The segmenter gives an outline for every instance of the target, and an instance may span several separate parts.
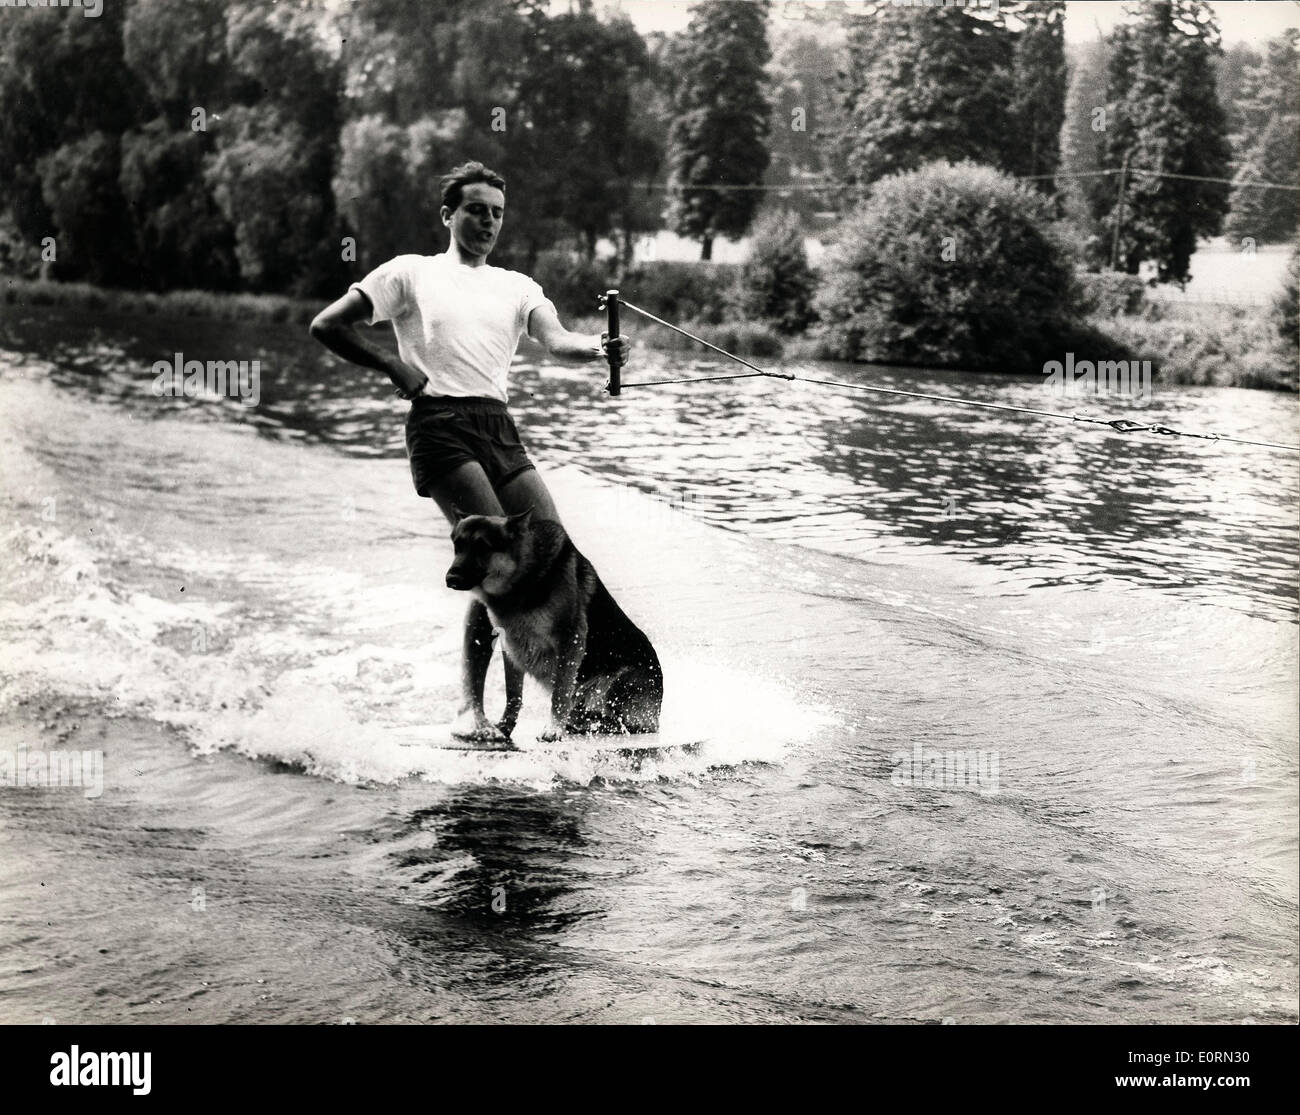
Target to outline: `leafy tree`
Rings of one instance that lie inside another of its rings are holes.
[[[685,39],[675,59],[680,68],[668,154],[672,195],[669,218],[678,234],[702,241],[701,259],[710,260],[715,236],[740,237],[751,222],[760,198],[757,190],[700,188],[719,184],[740,187],[760,185],[770,159],[767,144],[771,110],[765,94],[765,67],[770,57],[766,31],[769,0],[739,3],[722,0],[704,0],[694,9]]]
[[[144,126],[127,132],[122,138],[119,188],[133,218],[131,224],[135,257],[141,261],[141,283],[150,288],[232,289],[237,284],[238,270],[234,255],[234,236],[232,228],[219,211],[202,177],[204,149],[200,134],[174,128],[161,116]]]
[[[335,202],[349,232],[356,240],[359,269],[366,271],[395,255],[407,253],[433,254],[445,247],[445,234],[439,220],[438,177],[461,158],[466,140],[465,113],[454,110],[401,127],[373,114],[349,122],[343,129],[338,168],[333,185]],[[513,224],[513,205],[506,224]]]
[[[844,67],[845,35],[839,23],[810,23],[800,24],[797,32],[781,36],[774,45],[774,56],[770,69],[773,85],[772,126],[769,141],[771,161],[766,178],[767,185],[799,187],[833,181],[843,177],[835,156],[839,137],[844,131],[835,84],[827,78]],[[783,204],[806,220],[825,207],[831,196],[829,192],[792,189]]]
[[[1261,64],[1263,56],[1248,44],[1238,43],[1226,48],[1216,64],[1216,83],[1225,112],[1226,122],[1234,150],[1239,152],[1246,144],[1240,142],[1244,126],[1243,102],[1247,95],[1247,73]]]
[[[525,59],[532,33],[543,17],[538,4],[491,0],[383,0],[354,0],[340,11],[338,33],[344,44],[345,94],[353,117],[377,114],[404,126],[438,111],[458,107],[488,130],[492,108],[510,109],[519,70]]]
[[[802,225],[797,215],[790,211],[770,211],[759,217],[754,226],[750,254],[740,273],[737,284],[737,303],[742,313],[770,322],[782,333],[795,333],[803,331],[813,318],[811,305],[815,284],[815,275],[808,262]]]
[[[881,4],[871,13],[852,19],[848,37],[848,63],[842,86],[845,132],[842,137],[849,178],[861,185],[938,159],[969,160],[1005,168],[1015,165],[1022,140],[1012,128],[1014,37],[1002,20],[989,19],[957,7],[903,7]]]
[[[1069,251],[1057,238],[1050,201],[1033,188],[986,166],[940,162],[878,181],[860,210],[844,220],[821,266],[822,279],[814,304],[830,347],[842,358],[958,366],[971,370],[1036,371],[1052,352],[1058,352],[1077,305]]]
[[[1300,355],[1300,244],[1293,248],[1289,258],[1283,286],[1274,302],[1271,315],[1273,324],[1285,346],[1292,351],[1293,356]]]
[[[1106,199],[1115,197],[1116,184],[1113,178],[1101,172],[1107,170],[1105,136],[1111,122],[1107,98],[1107,79],[1110,45],[1101,37],[1076,48],[1069,69],[1070,73],[1060,142],[1061,156],[1060,194],[1065,215],[1078,229],[1082,237],[1082,255],[1094,268],[1105,266],[1110,245],[1105,226],[1096,215],[1106,211]]]
[[[99,131],[65,144],[36,163],[45,204],[59,229],[57,262],[53,272],[56,278],[77,279],[112,286],[137,284],[125,214],[125,204],[118,184],[120,153],[118,136]]]
[[[5,168],[5,195],[0,204],[9,208],[16,231],[23,240],[36,245],[45,236],[60,232],[46,200],[47,186],[37,162],[63,146],[98,132],[114,137],[131,125],[144,95],[134,77],[123,69],[123,6],[107,4],[99,19],[68,18],[68,11],[31,9],[19,15],[7,11],[0,19],[0,164]],[[93,147],[96,164],[107,173],[107,166],[97,161],[115,154],[102,144]],[[74,163],[93,150],[86,147],[70,157]],[[112,218],[120,227],[126,214],[119,212]],[[59,209],[70,216],[65,204]]]
[[[320,0],[306,0],[295,6],[232,6],[227,19],[226,52],[231,64],[231,97],[246,106],[248,111],[230,110],[231,122],[218,130],[218,154],[207,161],[209,181],[215,193],[220,182],[227,202],[222,207],[235,226],[237,249],[245,278],[261,289],[287,289],[300,294],[329,292],[344,276],[339,231],[331,188],[341,113],[341,67],[326,47],[321,33],[326,9]],[[241,205],[233,218],[227,206],[242,199],[260,204],[289,194],[297,195],[279,217],[290,233],[277,245],[253,230],[263,228],[270,213],[251,213]],[[276,158],[262,151],[239,168],[225,154],[229,143],[245,155],[258,142],[276,150]],[[265,183],[256,182],[257,175],[268,176]]]
[[[229,67],[226,42],[228,0],[134,0],[127,9],[122,55],[134,75],[143,83],[155,107],[176,127],[188,126],[193,108],[202,107],[208,112],[220,112],[224,105]]]
[[[1212,10],[1204,0],[1155,0],[1126,8],[1129,18],[1114,31],[1107,90],[1112,121],[1106,133],[1105,158],[1114,167],[1129,159],[1119,244],[1120,269],[1134,275],[1143,259],[1156,262],[1159,282],[1185,282],[1197,238],[1219,234],[1228,205],[1228,190],[1223,184],[1195,179],[1227,176],[1230,169],[1225,117],[1215,90],[1213,62],[1220,50],[1218,28]],[[1118,215],[1116,198],[1096,197],[1094,217],[1114,228]]]
[[[1255,146],[1250,150],[1234,184],[1231,210],[1226,223],[1226,232],[1234,239],[1252,238],[1259,243],[1287,241],[1294,238],[1300,225],[1300,195],[1295,190],[1273,189],[1270,184],[1295,186],[1300,183],[1300,116],[1279,114],[1272,117]]]
[[[1013,93],[1010,109],[1012,127],[1017,143],[1011,150],[1009,169],[1017,175],[1034,178],[1036,187],[1047,194],[1056,192],[1052,178],[1060,163],[1060,134],[1065,114],[1066,68],[1064,45],[1065,0],[1048,0],[1025,8],[1020,17],[1026,25],[1015,41],[1012,67]]]
[[[1300,59],[1300,30],[1291,28],[1268,43],[1265,55],[1243,71],[1236,113],[1240,121],[1241,134],[1250,142],[1258,137],[1274,117],[1300,114],[1300,84],[1296,76],[1297,63]]]
[[[1295,190],[1270,189],[1252,183],[1269,183],[1294,186],[1300,182],[1300,83],[1296,79],[1297,64],[1300,60],[1300,32],[1292,29],[1269,43],[1266,55],[1243,72],[1242,95],[1236,106],[1242,129],[1235,139],[1239,163],[1226,230],[1234,238],[1252,237],[1260,242],[1286,240],[1295,236],[1300,219],[1300,201]]]
[[[597,239],[612,232],[615,218],[628,207],[635,173],[652,172],[657,160],[651,135],[633,133],[632,80],[646,72],[649,62],[644,43],[629,20],[602,22],[587,10],[540,20],[518,88],[518,113],[521,123],[514,135],[507,137],[507,163],[502,173],[518,168],[526,171],[527,206],[545,208],[546,215],[572,229],[587,260],[594,258]],[[556,158],[563,151],[574,152],[574,157]]]
[[[129,208],[133,243],[141,263],[142,284],[157,290],[178,286],[227,289],[238,284],[233,229],[218,208],[203,175],[204,159],[216,150],[216,124],[230,103],[232,69],[226,41],[228,0],[137,0],[128,7],[123,35],[123,59],[147,95],[140,124],[122,134],[119,185]],[[194,129],[194,109],[203,109],[205,125],[211,120],[212,130]]]
[[[324,293],[321,275],[328,274],[330,257],[341,261],[337,240],[331,234],[332,206],[323,194],[308,187],[314,183],[312,139],[272,108],[236,106],[228,111],[218,152],[205,160],[204,178],[222,214],[235,231],[235,251],[243,283],[254,291],[281,291],[297,294]]]

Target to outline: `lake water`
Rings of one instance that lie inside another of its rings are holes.
[[[660,758],[528,748],[545,699],[529,686],[519,755],[438,752],[401,729],[452,718],[463,599],[442,586],[450,549],[443,520],[413,494],[402,449],[403,405],[377,377],[329,358],[295,326],[99,316],[4,306],[0,312],[0,459],[5,517],[0,755],[74,749],[103,752],[103,790],[0,788],[0,1021],[541,1021],[1296,1022],[1298,455],[1208,442],[1114,434],[1085,426],[767,380],[643,389],[607,399],[600,369],[517,362],[511,407],[572,534],[665,662],[665,729],[704,745]],[[1158,385],[1150,407],[1049,398],[1030,380],[820,365],[810,374],[1026,406],[1099,412],[1294,444],[1300,436],[1294,396]],[[260,360],[261,403],[154,398],[151,365],[180,351],[186,359]],[[701,374],[718,366],[678,354],[642,353],[627,379]]]

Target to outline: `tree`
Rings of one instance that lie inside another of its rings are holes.
[[[118,136],[99,131],[68,143],[37,161],[43,199],[58,228],[58,254],[54,273],[57,278],[78,279],[111,286],[136,284],[134,262],[125,219],[125,204],[118,185],[120,153]]]
[[[1026,25],[1015,41],[1012,69],[1013,93],[1010,109],[1012,128],[1018,142],[1012,149],[1009,169],[1017,175],[1033,178],[1036,188],[1047,194],[1055,193],[1053,179],[1060,162],[1060,135],[1065,113],[1066,69],[1064,46],[1065,0],[1048,0],[1025,8],[1019,15]]]
[[[61,231],[46,200],[47,187],[54,188],[37,167],[39,160],[70,143],[98,133],[113,138],[134,123],[145,96],[134,76],[123,66],[123,5],[107,4],[99,19],[70,18],[65,10],[29,10],[20,14],[6,11],[0,18],[0,164],[4,168],[5,190],[0,206],[9,209],[17,234],[29,244],[39,244],[42,238]],[[116,177],[116,170],[101,160],[116,158],[116,147],[99,143],[65,155],[58,166],[93,155],[98,170]],[[120,210],[110,218],[121,227],[129,218]],[[114,192],[103,183],[101,202]],[[66,204],[59,207],[71,220],[76,218]]]
[[[1269,43],[1266,55],[1244,71],[1241,84],[1242,93],[1236,107],[1241,129],[1234,139],[1239,160],[1226,230],[1235,239],[1250,237],[1259,242],[1287,240],[1295,236],[1300,219],[1300,202],[1295,191],[1272,189],[1255,183],[1268,183],[1293,186],[1300,182],[1300,85],[1295,78],[1300,42],[1300,32],[1292,29]]]
[[[1121,215],[1117,198],[1097,197],[1093,216],[1113,230],[1120,215],[1119,269],[1135,275],[1142,260],[1155,261],[1159,282],[1185,282],[1198,236],[1218,235],[1229,203],[1225,184],[1196,179],[1227,177],[1230,168],[1225,116],[1216,93],[1213,62],[1220,50],[1218,27],[1212,11],[1204,0],[1155,0],[1126,8],[1127,18],[1113,33],[1108,85],[1108,108],[1113,121],[1105,134],[1105,159],[1113,168],[1129,161]]]
[[[744,234],[758,206],[759,191],[745,188],[712,189],[707,186],[758,187],[769,164],[768,139],[771,109],[765,95],[765,67],[770,58],[766,29],[769,0],[739,3],[722,0],[705,0],[694,8],[684,43],[676,54],[679,80],[669,141],[670,223],[680,235],[702,241],[701,259],[711,259],[713,239],[718,236],[738,237]]]
[[[765,181],[770,187],[818,185],[843,177],[835,160],[836,140],[844,131],[836,89],[827,77],[844,68],[845,34],[838,23],[808,23],[799,24],[798,32],[781,36],[774,46],[774,56],[770,69],[773,81],[773,108],[770,138],[771,163]],[[794,189],[782,203],[806,220],[826,207],[830,191]]]
[[[287,290],[300,295],[329,293],[343,281],[341,238],[331,188],[341,116],[341,67],[322,34],[327,12],[322,0],[301,0],[296,6],[232,6],[228,14],[225,50],[231,67],[230,96],[241,106],[230,110],[218,131],[218,153],[206,161],[208,182],[236,232],[237,252],[245,279],[262,290]],[[263,234],[274,218],[282,231],[281,239]],[[279,203],[279,213],[265,207]]]
[[[202,109],[204,125],[221,117],[230,101],[232,67],[227,47],[227,0],[137,0],[127,8],[123,37],[123,59],[147,95],[148,108],[139,124],[122,135],[119,185],[129,210],[132,241],[141,263],[140,280],[148,288],[196,287],[228,289],[238,285],[238,268],[234,254],[234,231],[217,206],[203,176],[204,159],[216,151],[217,136],[215,130],[194,129],[195,109]]]
[[[1247,93],[1247,73],[1261,64],[1263,56],[1246,43],[1237,43],[1225,49],[1216,66],[1216,83],[1224,107],[1227,124],[1234,151],[1239,152],[1247,145],[1240,141],[1244,126],[1243,103]]]
[[[438,177],[461,158],[468,135],[464,112],[452,110],[418,120],[406,128],[386,121],[376,113],[348,122],[343,129],[337,172],[333,184],[335,202],[349,232],[356,240],[358,264],[364,272],[401,253],[433,254],[445,247],[445,234],[439,219]],[[495,166],[495,156],[479,150],[478,154]],[[513,205],[507,223],[513,224]]]
[[[1272,324],[1292,357],[1300,354],[1300,245],[1294,246],[1289,258],[1282,288],[1275,298],[1271,311]]]
[[[814,302],[827,341],[841,358],[959,366],[969,370],[1038,371],[1049,354],[1058,352],[1077,306],[1069,253],[1057,237],[1050,203],[1040,192],[989,167],[941,162],[876,182],[867,201],[843,223],[821,266],[822,282]]]
[[[1300,59],[1300,30],[1291,28],[1269,42],[1264,56],[1244,68],[1235,114],[1239,121],[1240,133],[1247,141],[1247,145],[1258,137],[1274,117],[1300,114],[1300,84],[1296,78],[1297,63]]]
[[[1287,241],[1295,237],[1300,223],[1300,197],[1295,190],[1270,188],[1274,185],[1300,185],[1300,116],[1279,114],[1273,116],[1257,143],[1248,153],[1234,183],[1230,212],[1225,227],[1227,234],[1236,240],[1249,238],[1259,243]]]
[[[199,106],[210,112],[219,112],[224,105],[229,69],[226,41],[228,0],[136,0],[127,8],[123,48],[124,60],[146,89],[154,105],[174,127],[188,126],[192,110]]]
[[[320,276],[328,271],[327,257],[342,261],[337,239],[331,233],[332,204],[315,186],[312,139],[272,108],[236,106],[228,111],[218,152],[205,160],[204,177],[222,214],[235,231],[235,251],[244,285],[257,292],[288,292],[299,295],[322,294]]]
[[[1094,267],[1104,267],[1110,245],[1105,226],[1095,215],[1106,211],[1106,199],[1115,197],[1116,182],[1107,174],[1105,137],[1110,121],[1107,100],[1107,79],[1110,45],[1103,37],[1077,47],[1072,58],[1061,136],[1061,197],[1065,215],[1081,231],[1083,256]]]
[[[796,213],[786,210],[765,212],[755,223],[750,254],[740,273],[737,285],[738,307],[745,315],[771,322],[782,333],[798,333],[805,329],[813,317],[811,305],[816,280],[807,258],[802,225]]]
[[[612,233],[616,218],[629,206],[634,176],[652,172],[658,158],[651,135],[633,135],[632,82],[646,72],[649,62],[645,46],[632,24],[624,19],[603,23],[588,11],[578,11],[539,21],[518,88],[516,133],[507,133],[507,171],[518,166],[526,175],[529,207],[545,206],[546,215],[562,222],[574,234],[587,261],[593,259],[598,238]]]
[[[403,126],[445,109],[460,108],[483,129],[488,129],[493,108],[510,109],[520,67],[524,64],[533,30],[543,16],[537,4],[492,0],[353,0],[339,11],[338,33],[344,44],[345,94],[353,117],[376,114]]]
[[[1014,38],[1003,21],[955,7],[903,7],[880,3],[873,12],[852,18],[848,39],[848,63],[842,86],[845,132],[842,137],[849,178],[861,186],[937,159],[968,160],[1008,169],[1017,161],[1022,137],[1015,135],[1012,120]]]
[[[119,188],[133,218],[131,225],[134,253],[141,262],[141,284],[156,290],[175,288],[234,289],[238,280],[233,230],[219,211],[201,176],[205,146],[199,134],[170,127],[166,118],[159,117],[140,128],[133,129],[122,136]]]

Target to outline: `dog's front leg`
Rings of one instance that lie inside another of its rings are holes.
[[[498,729],[506,736],[510,736],[517,722],[519,713],[522,707],[524,671],[513,662],[509,654],[503,650],[503,659],[506,695],[506,702],[503,715],[497,725]]]
[[[552,741],[561,739],[573,707],[578,671],[586,652],[587,629],[584,623],[577,626],[560,644],[554,684],[551,696],[551,719],[537,738],[546,741]]]

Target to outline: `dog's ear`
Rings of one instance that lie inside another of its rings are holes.
[[[514,515],[508,516],[508,525],[512,530],[519,531],[528,527],[531,521],[534,509],[531,505],[523,511]]]

